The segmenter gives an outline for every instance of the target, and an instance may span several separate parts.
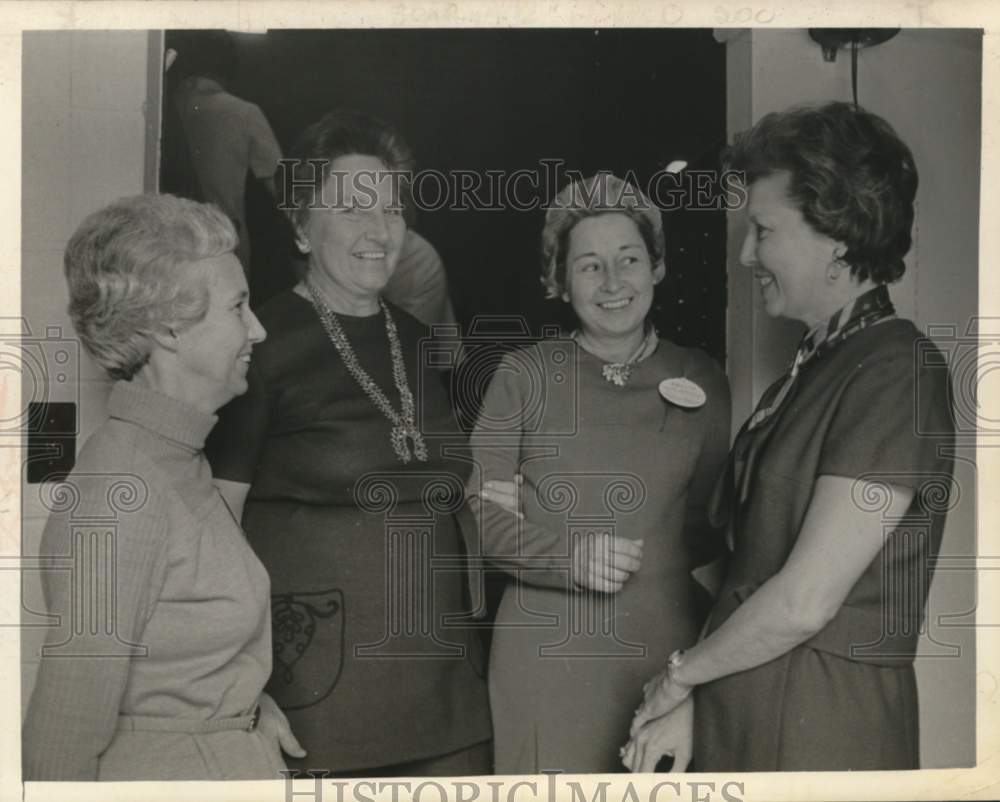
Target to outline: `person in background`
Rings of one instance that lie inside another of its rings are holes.
[[[488,389],[470,442],[478,472],[469,482],[470,503],[481,525],[468,532],[471,552],[511,575],[495,619],[489,676],[497,773],[530,774],[550,769],[572,772],[621,771],[619,752],[645,679],[675,649],[695,639],[707,606],[690,572],[721,549],[721,537],[707,525],[707,499],[727,453],[730,395],[724,372],[704,352],[662,340],[647,320],[656,284],[665,276],[664,241],[660,211],[636,189],[606,172],[564,187],[547,210],[542,238],[542,280],[548,295],[570,304],[579,322],[570,342],[557,339],[505,355]],[[523,515],[496,492],[516,474],[522,476]]]
[[[467,463],[449,456],[445,446],[464,447],[439,376],[421,362],[421,347],[429,328],[382,296],[397,264],[407,230],[404,215],[412,156],[400,134],[384,121],[358,111],[336,110],[305,129],[290,154],[298,167],[285,175],[292,220],[301,250],[308,253],[308,269],[301,283],[267,302],[259,313],[270,334],[251,366],[249,393],[225,410],[208,452],[230,503],[271,576],[276,666],[268,688],[288,715],[310,758],[293,766],[352,776],[480,775],[491,772],[490,713],[475,632],[453,622],[468,613],[463,549],[456,516],[463,506]],[[318,159],[313,184],[303,180]]]
[[[399,258],[399,262],[383,293],[385,298],[406,311],[428,326],[457,324],[456,318],[449,291],[447,277],[442,260],[434,246],[414,230],[408,229]]]
[[[234,95],[227,90],[237,65],[236,47],[232,37],[226,31],[185,31],[172,34],[171,43],[176,54],[167,70],[173,104],[178,114],[200,191],[198,199],[216,204],[234,223],[239,235],[237,254],[247,276],[251,266],[251,247],[245,199],[248,174],[261,183],[274,203],[278,203],[275,173],[282,155],[280,146],[265,115],[257,105]]]
[[[263,691],[272,660],[268,577],[213,483],[202,446],[221,406],[247,389],[246,376],[254,348],[266,334],[248,305],[248,289],[234,250],[238,240],[231,222],[217,208],[170,196],[147,195],[121,199],[86,218],[71,239],[64,254],[72,322],[88,354],[115,380],[108,403],[108,420],[86,441],[67,480],[50,490],[52,513],[41,540],[42,560],[73,558],[86,574],[49,570],[41,573],[48,609],[60,622],[48,631],[23,732],[24,777],[28,780],[119,780],[278,779],[283,765],[279,745],[294,755],[304,755],[279,708]],[[84,553],[97,531],[114,535],[108,552]],[[103,573],[103,560],[114,560],[110,575]],[[84,609],[78,600],[87,592],[94,594]]]
[[[662,754],[672,754],[679,770],[692,758],[697,771],[895,770],[919,768],[918,699],[913,667],[934,557],[940,548],[951,478],[952,411],[949,382],[941,353],[917,350],[929,345],[911,321],[897,318],[886,286],[902,277],[910,245],[918,177],[912,154],[886,121],[863,109],[838,102],[768,114],[734,142],[727,165],[746,174],[748,226],[739,260],[754,274],[767,314],[800,322],[806,331],[789,372],[768,389],[737,437],[717,498],[716,515],[727,522],[732,553],[726,577],[702,640],[672,654],[663,671],[648,682],[623,758],[632,771],[652,771]]]

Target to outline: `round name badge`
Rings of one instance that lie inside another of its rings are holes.
[[[658,389],[663,398],[676,405],[687,408],[697,408],[703,406],[706,401],[705,391],[696,383],[684,377],[664,379],[660,383]]]

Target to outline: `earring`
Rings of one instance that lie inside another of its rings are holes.
[[[827,267],[827,277],[829,281],[834,282],[838,280],[844,269],[849,266],[843,260],[845,251],[838,247],[833,254],[833,261]]]
[[[298,248],[301,253],[306,254],[311,252],[311,245],[307,238],[300,236],[296,236],[295,241]]]

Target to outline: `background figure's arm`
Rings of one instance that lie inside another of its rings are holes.
[[[447,277],[441,257],[431,243],[412,229],[407,229],[396,269],[383,290],[383,297],[411,314],[426,325],[455,324],[455,319],[450,298]]]
[[[257,105],[248,103],[245,117],[246,133],[249,144],[249,167],[252,175],[264,185],[273,198],[278,198],[274,177],[282,154],[281,148],[265,115]]]

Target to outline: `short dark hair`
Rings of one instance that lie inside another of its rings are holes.
[[[780,171],[789,172],[788,197],[797,204],[806,222],[819,232],[847,246],[843,259],[858,280],[886,284],[898,280],[905,271],[903,258],[910,248],[918,174],[911,152],[885,119],[845,102],[832,102],[820,105],[805,105],[767,114],[750,129],[738,135],[722,157],[728,168],[744,173],[747,184]]]
[[[317,198],[328,175],[329,164],[338,157],[356,154],[376,157],[385,164],[388,170],[404,174],[399,184],[404,212],[410,213],[410,175],[414,167],[412,152],[400,133],[390,124],[377,116],[353,109],[339,109],[328,113],[302,131],[281,167],[285,202],[289,207],[287,211],[293,223],[302,227],[308,218],[310,204]],[[320,160],[326,164],[321,176],[317,170],[315,183],[311,185],[302,183],[308,174],[310,160]]]
[[[165,47],[177,50],[177,59],[167,74],[172,85],[176,85],[187,78],[201,76],[214,79],[226,86],[235,76],[239,63],[236,44],[232,36],[225,30],[207,29],[203,30],[182,30],[169,32],[166,38]]]

